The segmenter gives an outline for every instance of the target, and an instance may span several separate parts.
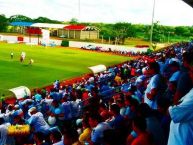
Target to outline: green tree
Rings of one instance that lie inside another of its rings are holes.
[[[72,18],[69,23],[72,24],[78,24],[78,19],[76,18]]]
[[[14,15],[9,18],[9,22],[31,22],[34,21],[30,18],[26,16],[22,15]]]
[[[113,24],[101,24],[100,26],[96,26],[100,29],[100,35],[103,36],[103,40],[104,38],[107,42],[108,41],[110,37],[111,40],[115,40],[115,37],[113,33]]]
[[[34,18],[33,22],[40,23],[61,23],[61,22],[56,20],[52,20],[46,17],[39,17],[35,19]]]
[[[7,30],[8,24],[8,20],[5,15],[1,14],[3,15],[0,15],[0,32],[5,32]]]
[[[117,38],[118,42],[119,43],[124,44],[126,38],[131,37],[133,37],[135,34],[134,27],[130,24],[132,23],[123,23],[119,22],[119,23],[114,24],[113,29],[114,36]]]
[[[175,33],[180,36],[190,36],[191,35],[189,27],[185,26],[187,27],[183,26],[179,26],[175,28]]]

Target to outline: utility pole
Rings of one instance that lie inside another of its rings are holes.
[[[78,18],[80,23],[80,15],[81,17],[80,10],[80,0],[78,0]]]
[[[155,5],[155,0],[153,0],[153,5],[152,18],[151,28],[150,35],[150,46],[152,46],[152,42],[153,32],[154,23],[154,19]]]

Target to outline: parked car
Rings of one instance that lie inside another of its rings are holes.
[[[83,49],[91,50],[95,50],[96,48],[96,46],[92,45],[89,45],[81,47]]]

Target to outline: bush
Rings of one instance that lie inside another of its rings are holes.
[[[61,44],[61,46],[68,47],[69,47],[69,41],[65,40],[63,40]]]

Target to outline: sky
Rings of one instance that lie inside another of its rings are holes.
[[[36,18],[40,16],[46,17],[54,20],[65,21],[69,21],[73,18],[77,18],[79,22],[100,22],[107,23],[126,22],[134,24],[151,24],[152,20],[153,2],[154,0],[0,0],[0,14],[5,14],[7,18],[13,15],[20,14],[27,16],[31,18]],[[188,5],[181,0],[155,0],[155,5],[154,22],[159,21],[161,25],[176,26],[181,26],[179,25],[188,26],[193,26],[193,8]]]

